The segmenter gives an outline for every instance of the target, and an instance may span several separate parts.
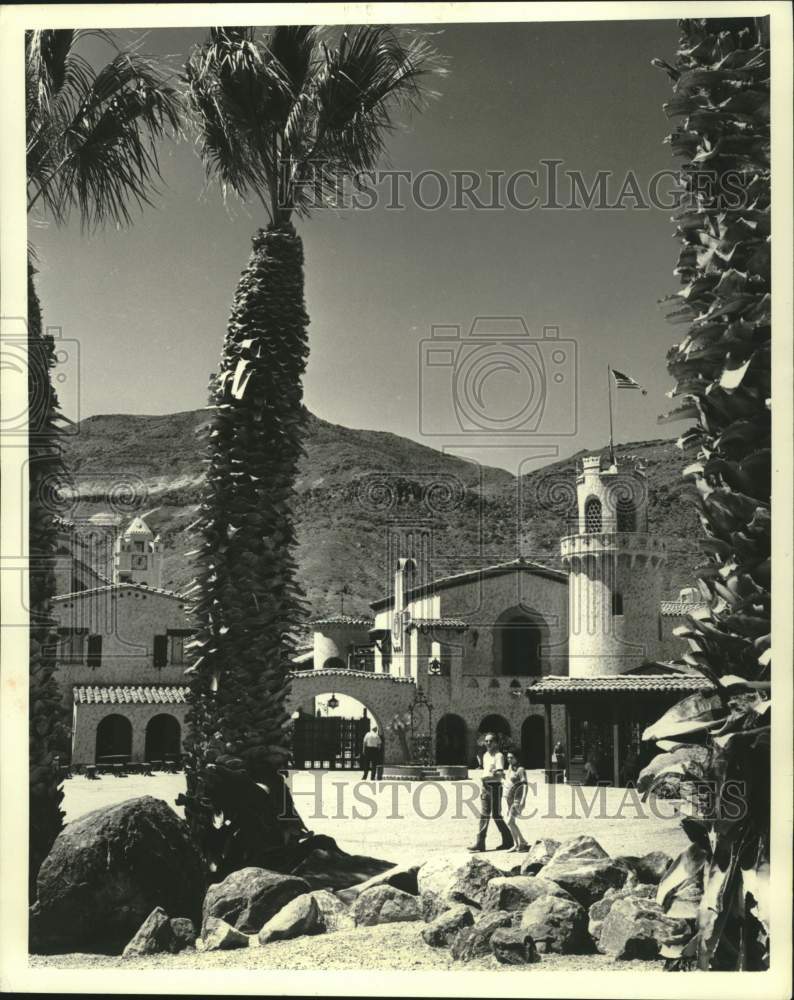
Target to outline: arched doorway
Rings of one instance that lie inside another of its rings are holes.
[[[145,741],[145,761],[166,761],[179,759],[181,752],[181,728],[177,719],[167,714],[160,714],[152,718],[147,725]]]
[[[519,676],[539,676],[542,672],[541,654],[544,634],[548,629],[542,615],[517,606],[503,612],[494,624],[493,658],[495,674]]]
[[[446,765],[457,765],[466,763],[466,722],[460,717],[452,712],[441,717],[436,728],[436,763]]]
[[[383,741],[387,739],[376,719],[365,704],[352,696],[331,693],[314,696],[312,711],[305,704],[293,713],[290,732],[291,766],[298,769],[356,770],[361,764],[364,735],[373,727],[377,727]]]
[[[521,761],[524,767],[534,769],[543,768],[545,764],[545,725],[543,717],[539,715],[530,715],[525,719],[521,729]]]
[[[492,732],[498,735],[503,744],[507,742],[511,739],[511,730],[509,722],[502,716],[497,714],[491,714],[484,717],[481,721],[478,727],[478,742],[486,732]]]
[[[128,763],[131,757],[132,745],[132,725],[129,719],[119,714],[112,714],[101,719],[97,727],[96,735],[95,764]]]

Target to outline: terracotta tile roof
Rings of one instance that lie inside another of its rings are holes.
[[[407,626],[408,629],[415,627],[421,630],[437,628],[441,629],[445,628],[459,630],[468,630],[469,624],[461,619],[445,618],[435,618],[433,619],[412,619]]]
[[[189,688],[185,686],[74,686],[73,697],[75,704],[186,704]]]
[[[351,616],[344,614],[335,614],[320,617],[309,622],[308,626],[337,625],[345,625],[359,627],[371,627],[374,621],[370,618]]]
[[[531,573],[561,582],[567,583],[568,577],[567,573],[527,559],[518,558],[514,560],[439,578],[411,589],[406,596],[409,600],[424,594],[433,593],[448,586],[452,586],[474,580],[507,573],[526,570]],[[395,595],[391,594],[370,603],[370,607],[374,610],[383,609],[393,602]]]
[[[699,674],[671,674],[644,675],[632,674],[580,678],[563,676],[550,676],[539,679],[527,689],[531,701],[536,695],[544,695],[597,692],[640,692],[644,691],[677,692],[693,692],[713,689],[712,683]]]
[[[386,673],[377,673],[373,671],[365,671],[346,669],[313,669],[311,670],[293,671],[288,675],[292,678],[302,678],[319,677],[338,678],[342,677],[363,678],[369,681],[389,681],[395,683],[403,683],[414,684],[413,678],[396,676]]]
[[[662,616],[667,616],[682,617],[704,607],[704,605],[698,602],[666,601],[660,602],[660,611]]]
[[[186,597],[171,591],[142,584],[126,582],[109,585],[53,596],[53,601],[63,601],[69,599],[74,599],[111,591],[132,590],[137,590],[143,593],[154,594],[177,599],[184,602]]]

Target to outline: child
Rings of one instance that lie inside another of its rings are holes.
[[[508,752],[506,756],[507,760],[507,768],[505,769],[503,783],[507,808],[506,823],[515,844],[510,850],[514,852],[524,852],[529,850],[529,846],[518,827],[517,818],[521,813],[526,800],[527,790],[527,782],[526,773],[513,752]]]

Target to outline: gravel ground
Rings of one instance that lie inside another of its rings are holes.
[[[271,943],[264,947],[204,953],[190,951],[175,955],[161,955],[135,960],[117,957],[76,954],[49,956],[30,956],[30,968],[84,969],[89,970],[128,969],[165,970],[169,971],[230,969],[239,970],[320,970],[461,971],[504,970],[511,967],[502,966],[492,957],[466,963],[453,962],[447,949],[435,949],[425,944],[420,935],[423,925],[420,921],[357,928],[352,930]],[[638,972],[661,971],[662,961],[630,961],[616,962],[603,955],[549,955],[543,955],[540,963],[521,967],[522,971],[617,971]]]

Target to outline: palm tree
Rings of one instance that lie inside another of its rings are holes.
[[[242,761],[250,776],[272,788],[287,755],[285,699],[294,644],[292,634],[305,609],[295,577],[295,535],[290,506],[303,437],[302,377],[308,353],[302,243],[292,221],[336,195],[342,183],[376,167],[399,109],[420,108],[428,94],[423,82],[441,64],[428,44],[417,36],[405,40],[386,27],[356,27],[331,37],[310,26],[291,26],[260,33],[249,27],[213,29],[204,45],[193,50],[185,68],[187,103],[194,116],[207,173],[242,198],[258,199],[268,223],[253,236],[253,250],[237,286],[217,377],[211,386],[208,467],[205,493],[198,523],[203,539],[198,559],[196,660],[192,666],[187,812],[196,835],[207,844],[206,766],[228,755]]]
[[[708,562],[698,571],[705,610],[690,617],[681,633],[692,646],[684,660],[714,683],[714,695],[688,697],[647,730],[644,738],[661,741],[664,749],[690,745],[708,748],[708,776],[717,792],[713,807],[683,821],[692,843],[661,880],[659,903],[694,922],[695,934],[685,947],[666,950],[671,961],[707,969],[758,969],[767,967],[770,819],[771,629],[770,616],[771,368],[769,91],[769,18],[684,19],[675,66],[662,63],[673,81],[674,94],[666,113],[685,119],[670,137],[673,153],[685,157],[686,200],[676,219],[682,247],[676,271],[685,286],[673,297],[672,322],[687,324],[687,334],[667,355],[681,405],[667,419],[696,419],[678,443],[696,459],[684,472],[696,486]],[[664,766],[655,781],[665,781]]]
[[[29,32],[26,37],[26,105],[28,210],[41,210],[58,224],[66,222],[75,207],[84,226],[92,229],[107,222],[126,224],[131,221],[131,205],[148,203],[159,172],[156,143],[170,130],[177,130],[180,112],[177,94],[154,63],[135,52],[119,52],[98,71],[76,50],[83,37],[93,34],[113,44],[105,33],[57,30]],[[55,651],[51,603],[55,584],[53,565],[59,524],[54,506],[47,501],[58,478],[66,478],[59,435],[63,419],[49,373],[56,363],[53,339],[42,333],[41,310],[34,279],[33,250],[28,261],[28,320],[30,465],[29,500],[30,607],[31,621],[29,672],[30,832],[29,884],[33,896],[37,872],[62,826],[60,779],[55,758],[65,720],[54,677]]]

